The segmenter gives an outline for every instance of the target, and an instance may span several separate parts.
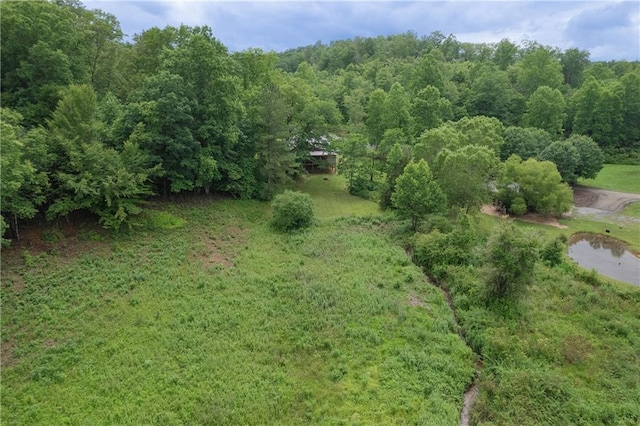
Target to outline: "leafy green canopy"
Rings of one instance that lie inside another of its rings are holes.
[[[424,160],[420,160],[417,162],[411,161],[404,169],[403,173],[396,179],[395,186],[395,190],[391,198],[392,203],[400,217],[411,221],[413,230],[416,230],[420,221],[426,218],[430,214],[442,212],[446,210],[447,202],[446,196],[438,184],[433,178],[430,168]]]

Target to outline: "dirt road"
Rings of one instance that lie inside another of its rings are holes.
[[[640,201],[640,194],[634,194],[600,189],[578,185],[573,186],[574,194],[574,203],[576,207],[585,207],[595,209],[610,211],[612,212],[621,210],[627,205],[633,202]]]

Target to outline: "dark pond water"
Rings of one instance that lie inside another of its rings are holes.
[[[594,234],[581,234],[574,234],[570,239],[568,245],[568,256],[581,266],[587,269],[595,269],[601,274],[614,279],[636,285],[640,285],[640,260],[627,250],[626,246],[618,240],[604,235]]]

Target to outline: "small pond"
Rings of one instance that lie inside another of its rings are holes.
[[[636,285],[640,285],[640,259],[627,250],[626,246],[617,239],[603,235],[595,234],[580,233],[572,236],[568,243],[568,256],[584,268],[589,269],[595,269],[601,274],[614,279]]]

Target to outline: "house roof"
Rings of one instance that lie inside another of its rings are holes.
[[[310,151],[309,154],[312,157],[320,157],[325,156],[336,155],[336,153],[331,151],[322,151],[316,150],[318,151]]]

